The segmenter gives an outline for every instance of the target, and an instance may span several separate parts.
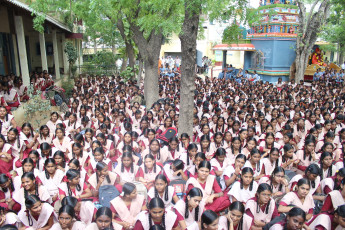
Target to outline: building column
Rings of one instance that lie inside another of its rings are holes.
[[[42,69],[42,73],[45,70],[49,71],[48,70],[47,60],[46,51],[45,38],[44,33],[39,33],[39,37],[40,49],[41,55]]]
[[[16,71],[16,75],[19,75],[20,73],[20,65],[19,67],[20,63],[18,53],[17,41],[15,33],[14,35],[13,33],[12,37],[14,52],[14,56]]]
[[[66,43],[65,35],[63,35],[62,38],[62,44],[63,56],[64,70],[64,74],[66,75],[68,74],[69,66],[68,59],[66,53],[64,51]]]
[[[14,16],[15,24],[15,28],[17,36],[18,45],[19,57],[20,62],[21,74],[23,80],[23,84],[28,87],[30,84],[30,78],[29,73],[27,56],[25,40],[24,28],[23,23],[22,16]]]
[[[225,50],[223,50],[223,63],[222,68],[225,69],[226,67],[226,63],[227,65],[226,61],[227,63],[227,51]]]
[[[53,40],[53,47],[54,57],[55,73],[56,79],[60,79],[60,72],[59,59],[58,50],[57,39],[56,30],[53,30],[52,36]]]

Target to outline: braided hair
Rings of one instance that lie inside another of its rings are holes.
[[[14,133],[16,137],[15,136],[17,143],[17,148],[20,148],[20,142],[19,131],[15,128],[11,128],[8,132],[8,133],[13,132]],[[9,142],[8,137],[10,136],[7,136],[7,142]]]
[[[10,183],[9,187],[10,188],[3,187],[1,188],[3,192],[7,193],[5,192],[9,191],[7,190],[10,189],[11,192],[13,192],[15,191],[15,187],[14,187],[12,179],[5,174],[0,174],[0,184],[3,184],[9,181]]]
[[[272,195],[272,191],[271,186],[266,183],[263,183],[259,185],[256,193],[257,203],[257,208],[256,213],[259,213],[260,212],[259,199],[259,194],[265,191],[269,191]],[[265,212],[265,214],[268,214],[270,204],[271,200],[270,198],[269,200],[266,207]]]
[[[96,213],[96,219],[95,217],[96,221],[99,217],[103,216],[107,216],[110,220],[109,223],[110,221],[110,225],[111,226],[107,227],[107,229],[112,230],[114,230],[114,228],[113,224],[111,220],[112,220],[112,212],[110,208],[106,207],[102,206],[104,207],[99,208]],[[96,222],[97,224],[97,221]]]
[[[324,165],[323,160],[327,157],[331,157],[331,158],[333,162],[333,158],[332,153],[327,152],[323,152],[321,155],[320,160],[320,169],[321,171],[320,176],[320,180],[321,180],[325,179],[323,177],[323,167]],[[332,176],[332,164],[328,169],[327,178]]]
[[[51,178],[50,177],[49,173],[46,169],[47,165],[49,164],[53,164],[55,167],[55,171],[56,169],[56,163],[54,159],[53,158],[49,158],[45,160],[44,166],[44,170],[46,178],[47,179]]]
[[[305,142],[305,146],[304,144],[305,147],[310,144],[313,143],[315,146],[315,142],[314,139],[310,138],[312,139],[306,139]],[[307,156],[306,152],[306,148],[303,150],[304,152],[303,158],[305,161]],[[312,155],[310,153],[309,155],[309,161],[313,160],[312,159]]]
[[[194,149],[198,150],[198,148],[196,144],[194,143],[192,143],[188,145],[187,152],[187,166],[191,165],[190,164],[190,158],[189,160],[190,156],[190,151]]]
[[[46,136],[49,136],[50,132],[49,127],[46,125],[42,125],[39,130],[39,133],[41,140],[43,136],[43,131],[44,129],[48,129],[48,135]]]
[[[201,217],[201,229],[205,229],[205,226],[203,225],[209,225],[213,223],[214,221],[218,219],[218,214],[211,210],[207,210],[204,212],[203,213]]]
[[[243,215],[245,211],[245,208],[242,202],[238,201],[236,201],[232,203],[231,204],[229,207],[229,212],[234,211],[234,210],[238,211],[242,213],[242,217],[238,224],[237,230],[238,229],[242,229],[243,223]],[[228,219],[227,222],[228,229],[230,229],[230,223]]]
[[[29,123],[24,123],[21,128],[22,128],[22,130],[26,127],[28,127],[30,130],[30,136],[33,138],[34,137],[32,125]]]
[[[185,199],[185,214],[184,216],[186,220],[189,216],[189,207],[188,203],[189,199],[193,198],[194,197],[199,197],[203,198],[203,194],[200,188],[194,187],[188,193]],[[199,220],[198,221],[199,215],[199,207],[198,205],[195,209],[195,215],[194,219],[197,223]]]
[[[316,164],[312,164],[310,165],[306,168],[305,173],[306,176],[309,180],[308,173],[310,174],[314,174],[318,176],[320,176],[321,172],[320,167]],[[315,188],[316,184],[315,186],[315,180],[311,181],[310,179],[310,184],[312,188]]]
[[[66,174],[66,176],[68,180],[69,181],[70,181],[77,177],[78,176],[80,176],[80,171],[73,169],[69,169]],[[67,182],[68,194],[70,196],[74,195],[73,194],[70,188],[69,182]],[[79,183],[76,186],[76,190],[79,191],[81,191],[81,187]]]
[[[345,173],[345,168],[343,168],[339,169],[339,170],[336,175],[337,175],[334,182],[334,189],[332,190],[341,190],[341,185],[345,185],[345,179],[344,181]],[[339,182],[337,176],[338,176],[342,178]]]
[[[77,142],[75,142],[74,144],[73,142],[72,149],[72,158],[76,158],[76,155],[74,151],[73,150],[74,147],[76,147],[80,149],[81,150],[79,154],[79,157],[82,158],[83,158],[83,148],[81,144]]]
[[[151,139],[149,146],[150,144],[149,149],[149,154],[152,154],[151,147],[152,144],[155,143],[157,144],[159,148],[157,154],[157,159],[160,160],[161,159],[160,150],[160,144],[158,140],[157,139],[153,139],[152,141]]]
[[[293,156],[289,157],[286,156],[287,152],[294,148],[290,143],[286,143],[288,144],[285,144],[283,148],[284,152],[283,156],[282,157],[282,163],[284,163],[288,162],[288,159],[293,159]]]
[[[287,216],[290,217],[291,220],[291,217],[301,216],[303,220],[303,224],[306,220],[306,213],[301,208],[297,207],[293,207],[288,213]],[[287,221],[284,225],[284,230],[287,229]]]
[[[121,172],[123,173],[125,169],[123,168],[125,167],[123,163],[123,159],[126,158],[130,158],[131,161],[130,168],[131,173],[134,173],[134,165],[133,161],[134,163],[133,154],[130,152],[123,152],[123,154],[121,158]]]
[[[33,150],[31,151],[30,152],[28,156],[29,156],[29,157],[25,159],[27,159],[31,159],[32,161],[33,166],[36,166],[37,169],[39,169],[39,164],[40,158],[39,154],[37,150]],[[37,160],[35,163],[31,158],[30,158],[30,155],[33,155],[31,154],[35,155],[35,156]],[[24,165],[23,162],[22,165]],[[33,168],[32,170],[34,170]]]
[[[62,199],[61,204],[63,206],[67,206],[67,205],[72,207],[76,207],[78,203],[78,199],[72,196],[66,196]],[[77,217],[79,216],[75,216],[76,220],[80,221],[81,220]]]
[[[162,199],[158,197],[154,197],[149,203],[148,207],[149,211],[148,219],[150,228],[152,227],[152,223],[153,223],[151,214],[151,210],[155,208],[159,208],[164,210],[163,217],[162,215],[162,220],[161,224],[164,229],[166,229],[165,222],[165,205]]]
[[[243,183],[243,176],[247,173],[253,174],[252,175],[253,177],[254,173],[252,169],[253,168],[248,167],[244,167],[242,170],[242,174],[240,175],[242,175],[240,181],[240,188],[242,189],[244,188]],[[249,185],[249,191],[252,191],[253,188],[254,178],[253,178]]]
[[[25,204],[27,215],[29,226],[33,226],[33,221],[30,215],[29,216],[29,211],[37,202],[41,202],[40,198],[38,196],[34,195],[30,195],[26,197],[25,198]]]
[[[275,167],[276,167],[280,166],[278,164],[279,160],[279,149],[274,147],[270,150],[269,157],[271,161],[271,157],[274,152],[277,152],[278,156],[278,159],[276,160],[275,161]]]
[[[66,167],[66,163],[65,154],[61,151],[59,150],[55,152],[53,157],[54,159],[58,156],[60,156],[62,159],[62,164],[60,165],[63,169],[64,168]]]
[[[157,164],[156,164],[154,156],[151,154],[149,154],[144,157],[144,161],[145,162],[146,159],[150,159],[154,162],[153,167],[153,172],[156,173]],[[144,169],[145,174],[149,173],[148,172],[148,170],[146,164],[144,162]]]
[[[41,155],[42,159],[43,157],[47,157],[47,158],[51,157],[52,151],[51,145],[46,142],[44,142],[40,145]],[[44,154],[44,151],[46,151],[49,150],[49,154],[47,155]]]
[[[169,200],[169,184],[167,179],[165,175],[163,174],[158,174],[155,179],[154,185],[155,183],[154,189],[155,197],[159,198],[159,194],[156,188],[156,184],[158,180],[162,180],[166,185],[165,184],[164,195],[164,200],[167,201]]]
[[[21,178],[23,180],[25,178],[27,178],[34,182],[35,190],[35,195],[39,196],[38,189],[38,184],[36,183],[36,179],[33,173],[34,172],[27,172],[23,174]],[[25,188],[24,190],[24,198],[26,199],[29,195],[27,190]]]
[[[102,162],[98,162],[96,165],[96,175],[97,185],[99,180],[99,175],[103,169],[108,169],[108,165],[106,163]],[[107,181],[110,185],[111,181],[109,174],[105,177]]]
[[[254,148],[250,153],[251,159],[255,154],[259,154],[261,157],[261,155],[258,149],[256,148]],[[260,159],[256,164],[256,171],[259,172],[260,172],[261,168],[259,167],[261,167],[260,163]]]
[[[285,172],[284,168],[283,168],[279,166],[277,168],[276,166],[272,173],[270,177],[271,185],[271,189],[273,192],[273,179],[277,173],[283,172],[285,176]],[[282,191],[283,185],[284,184],[280,183],[278,191]]]

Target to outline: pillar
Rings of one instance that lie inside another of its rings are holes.
[[[39,33],[40,52],[41,54],[42,69],[42,73],[45,70],[49,71],[48,70],[47,60],[46,51],[45,38],[44,33]]]
[[[225,50],[223,50],[223,63],[222,68],[225,69],[226,69],[226,66],[227,62],[226,64],[227,60],[227,51]]]
[[[15,72],[17,76],[20,74],[20,62],[18,54],[18,50],[17,43],[16,35],[14,33],[12,36],[13,47],[14,49],[14,59],[16,71]]]
[[[53,30],[52,36],[53,40],[53,47],[54,57],[55,73],[56,79],[60,79],[60,72],[59,59],[58,50],[57,39],[56,30]]]
[[[69,66],[68,59],[66,53],[64,51],[66,42],[65,35],[62,35],[62,43],[63,57],[64,69],[64,73],[65,75],[68,74]]]
[[[22,16],[16,16],[14,17],[15,21],[15,28],[17,36],[18,45],[19,57],[20,63],[21,75],[23,80],[23,84],[28,87],[30,84],[30,80],[28,64],[26,48],[25,39],[24,28],[23,23]]]

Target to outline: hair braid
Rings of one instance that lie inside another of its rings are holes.
[[[186,196],[185,203],[185,215],[184,216],[186,220],[189,216],[188,201],[187,197]]]
[[[161,226],[165,229],[166,229],[165,222],[165,211],[164,211],[162,219],[162,225],[164,226]]]
[[[164,200],[167,201],[169,200],[169,191],[168,187],[169,187],[168,184],[165,188],[165,192],[164,190],[165,194]]]
[[[124,164],[122,162],[121,167],[121,171],[123,174],[124,170]]]
[[[267,204],[266,208],[265,213],[268,214],[270,204],[271,200],[272,199],[270,199]]]
[[[252,180],[249,187],[249,191],[252,191],[253,187],[254,179],[252,179]]]
[[[65,183],[67,184],[68,192],[69,196],[72,196],[72,192],[69,185],[69,182]]]
[[[149,213],[148,217],[149,225],[150,229],[152,226],[152,219],[150,211]]]

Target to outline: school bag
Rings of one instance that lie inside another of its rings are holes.
[[[103,207],[107,207],[110,208],[110,201],[114,199],[115,198],[120,195],[120,194],[116,187],[112,185],[104,185],[99,188],[99,202]]]
[[[173,187],[177,196],[180,198],[178,199],[184,199],[182,198],[186,195],[185,191],[186,187],[186,181],[185,181],[181,179],[177,179],[179,180],[175,180],[171,181],[169,185]]]
[[[167,145],[168,145],[169,142],[171,138],[173,138],[177,133],[177,129],[173,127],[169,127],[171,128],[166,129],[163,133],[157,136],[157,138],[160,142],[162,146]]]

